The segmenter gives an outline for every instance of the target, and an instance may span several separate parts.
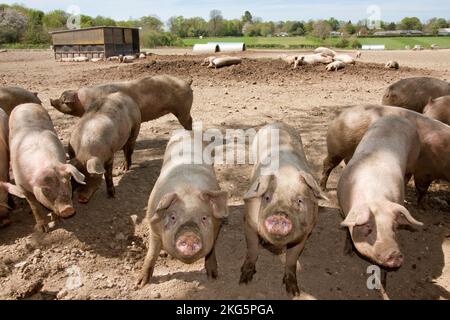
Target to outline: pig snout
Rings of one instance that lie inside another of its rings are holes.
[[[76,212],[73,206],[67,205],[60,210],[58,215],[63,218],[68,218],[74,215]]]
[[[401,252],[397,251],[394,251],[387,255],[387,256],[385,260],[384,265],[389,268],[400,268],[403,263],[404,257]]]
[[[291,221],[285,214],[279,213],[281,214],[275,214],[268,217],[265,221],[265,226],[267,230],[270,234],[281,236],[285,236],[289,234],[292,230],[293,226]]]
[[[82,204],[87,204],[89,202],[89,198],[82,195],[78,195],[78,202]]]
[[[202,248],[202,242],[199,236],[192,232],[186,232],[179,237],[176,242],[176,248],[177,250],[182,256],[187,258],[195,256]]]

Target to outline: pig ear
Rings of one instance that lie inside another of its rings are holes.
[[[200,193],[200,198],[203,200],[207,201],[209,200],[211,205],[213,209],[213,216],[219,219],[226,218],[228,215],[228,208],[227,204],[228,194],[226,191],[204,191]]]
[[[342,221],[340,225],[343,227],[349,227],[360,226],[365,224],[369,222],[370,216],[370,210],[368,209],[360,211],[352,209],[348,214],[344,221]]]
[[[249,199],[261,197],[268,189],[271,181],[273,177],[273,175],[262,175],[253,183],[249,189],[244,195],[244,200],[249,200]]]
[[[428,102],[428,104],[433,104],[434,101],[432,97],[429,97]]]
[[[395,203],[390,204],[392,212],[397,215],[397,220],[399,224],[408,225],[412,225],[423,226],[423,223],[414,219],[408,210],[404,207],[399,204]]]
[[[9,193],[20,198],[25,198],[25,195],[22,189],[19,187],[10,183],[0,182],[0,188],[1,188],[5,190]]]
[[[77,92],[75,91],[65,91],[61,97],[61,101],[64,103],[75,103],[77,99]]]
[[[34,94],[37,99],[38,97],[38,92],[33,92],[33,94]]]
[[[329,201],[329,199],[325,194],[320,188],[318,184],[312,175],[304,171],[300,171],[300,176],[312,190],[315,197],[318,199]]]
[[[179,199],[177,193],[168,193],[161,198],[156,208],[156,210],[157,212],[168,208]]]
[[[105,170],[103,164],[98,157],[93,157],[87,161],[86,165],[88,173],[93,174],[104,174],[105,172]]]
[[[74,178],[77,183],[85,185],[86,183],[84,182],[85,178],[85,176],[80,172],[79,172],[77,168],[71,164],[65,164],[61,166],[63,172],[69,174]]]

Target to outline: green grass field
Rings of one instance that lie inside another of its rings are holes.
[[[192,46],[197,43],[218,42],[244,42],[250,48],[260,47],[263,48],[278,48],[282,49],[307,47],[324,45],[329,46],[333,46],[341,39],[337,38],[330,38],[323,40],[311,37],[223,37],[219,38],[203,38],[205,39],[190,38],[182,39],[185,46]],[[425,48],[429,48],[432,44],[436,44],[441,48],[450,48],[450,36],[442,37],[389,37],[367,38],[356,38],[362,45],[367,44],[384,44],[387,50],[393,50],[404,49],[407,44],[412,48],[416,45],[421,45]]]

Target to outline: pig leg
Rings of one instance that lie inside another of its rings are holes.
[[[326,186],[329,176],[334,168],[342,161],[342,157],[337,156],[333,156],[327,155],[327,156],[323,162],[323,168],[322,177],[320,182],[320,186],[322,190],[326,190]]]
[[[215,251],[215,246],[214,246],[210,253],[205,257],[205,270],[206,268],[208,278],[215,279],[216,279],[218,275],[217,264],[216,256]]]
[[[285,273],[283,279],[283,283],[285,284],[287,292],[295,296],[299,295],[300,291],[298,287],[296,271],[297,271],[297,262],[300,255],[303,250],[306,243],[307,237],[305,237],[302,241],[293,247],[289,248],[286,253],[286,258]]]
[[[245,233],[247,245],[247,254],[246,259],[244,263],[241,268],[241,274],[240,278],[239,283],[248,283],[252,280],[253,276],[256,272],[255,266],[258,256],[258,252],[259,240],[258,233],[247,223],[245,223]]]
[[[415,185],[417,193],[417,203],[420,207],[424,208],[424,202],[423,200],[432,181],[430,178],[426,177],[421,177],[415,174],[414,179]]]
[[[135,146],[137,137],[139,133],[139,126],[137,129],[133,129],[129,139],[123,148],[123,151],[125,159],[124,163],[122,165],[122,169],[121,167],[122,172],[125,172],[129,170],[132,164],[132,155],[134,151]]]
[[[113,168],[113,157],[112,159],[107,161],[105,164],[105,171],[104,175],[106,184],[106,186],[108,197],[113,198],[115,195],[115,190],[113,182],[112,174]]]
[[[353,242],[351,238],[350,232],[349,232],[347,228],[346,235],[347,233],[346,238],[344,249],[344,254],[347,255],[352,256],[354,253],[354,247]]]
[[[160,238],[150,236],[149,242],[149,246],[144,262],[141,272],[138,279],[137,285],[142,288],[146,285],[152,276],[154,269],[154,267],[160,253],[162,244]]]
[[[25,197],[26,195],[26,199],[30,206],[34,217],[36,222],[36,227],[35,225],[36,230],[40,231],[41,232],[47,232],[48,230],[47,225],[45,219],[45,214],[42,212],[46,209],[40,204],[32,193],[26,192]]]

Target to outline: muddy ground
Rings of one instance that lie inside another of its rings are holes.
[[[283,258],[261,249],[253,282],[246,286],[238,286],[239,270],[245,256],[245,240],[243,232],[243,193],[247,188],[251,167],[247,165],[215,166],[222,189],[229,191],[230,218],[223,228],[217,244],[219,279],[208,282],[202,260],[188,266],[166,256],[158,260],[152,282],[140,290],[134,285],[146,251],[147,228],[143,220],[149,194],[159,174],[165,147],[172,131],[181,127],[174,116],[168,115],[155,121],[142,124],[131,171],[123,175],[115,175],[116,199],[107,199],[104,184],[88,205],[76,204],[77,216],[59,223],[47,234],[34,233],[34,220],[26,203],[17,199],[18,207],[11,214],[13,225],[0,230],[0,299],[290,299],[282,284]],[[326,72],[323,65],[293,70],[281,61],[270,59],[280,55],[279,51],[249,51],[243,54],[245,59],[241,65],[215,70],[199,66],[202,56],[168,55],[169,51],[161,51],[143,61],[124,65],[113,63],[56,63],[50,51],[13,51],[0,54],[0,86],[17,85],[38,92],[50,114],[61,140],[66,145],[76,119],[50,108],[49,98],[58,97],[63,90],[112,81],[131,79],[159,74],[168,74],[193,79],[194,98],[193,113],[194,121],[201,121],[204,128],[243,129],[260,126],[275,121],[284,121],[300,131],[305,145],[305,152],[318,179],[320,175],[322,161],[326,154],[325,138],[327,125],[344,106],[365,103],[379,103],[384,89],[389,84],[402,78],[414,76],[430,76],[450,80],[450,50],[418,52],[364,52],[362,60],[337,72]],[[400,271],[388,274],[388,293],[392,299],[448,299],[450,287],[450,230],[449,185],[442,182],[432,184],[427,200],[427,210],[417,207],[412,183],[407,188],[407,209],[426,226],[416,231],[400,230],[398,238],[406,259]],[[335,188],[343,165],[333,172],[329,181],[329,202],[321,202],[318,223],[299,260],[301,267],[298,276],[302,299],[380,299],[379,293],[366,287],[368,263],[356,256],[343,255],[346,232],[338,226],[341,220],[338,212]],[[382,65],[393,56],[400,62],[401,70],[387,70]],[[116,153],[116,167],[122,160],[122,153]]]

